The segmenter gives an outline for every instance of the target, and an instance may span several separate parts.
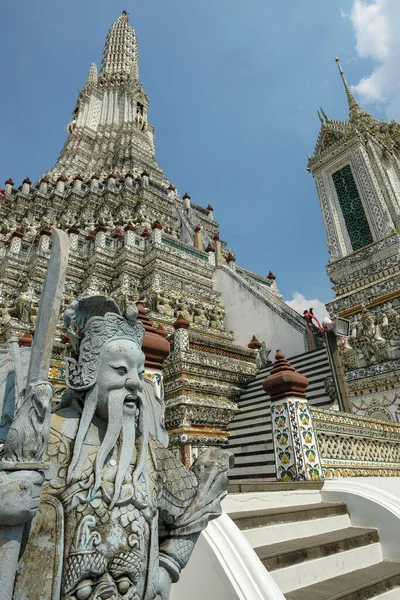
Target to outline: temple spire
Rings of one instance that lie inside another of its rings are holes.
[[[101,75],[121,75],[123,74],[130,75],[137,80],[139,76],[138,67],[138,48],[135,31],[128,22],[128,13],[124,10],[118,19],[111,27],[107,35],[102,60],[100,71]]]
[[[96,63],[92,63],[91,67],[90,68],[87,81],[87,85],[91,85],[89,84],[95,85],[97,84],[98,78],[97,66]]]
[[[354,119],[365,113],[356,100],[345,78],[344,73],[341,67],[340,62],[338,56],[334,59],[338,66],[339,72],[341,76],[346,93],[348,101],[349,108],[350,120]]]

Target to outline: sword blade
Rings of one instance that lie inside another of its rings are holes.
[[[35,332],[33,340],[27,380],[27,386],[36,381],[44,381],[48,380],[48,374],[56,330],[64,287],[69,253],[69,242],[68,235],[63,231],[53,228],[52,233],[52,250],[42,291],[39,306]]]

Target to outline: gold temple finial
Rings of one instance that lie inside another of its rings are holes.
[[[128,22],[128,13],[125,9],[124,11],[123,9],[121,19],[123,21]]]

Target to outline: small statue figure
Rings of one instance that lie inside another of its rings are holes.
[[[156,292],[156,310],[159,314],[169,316],[174,316],[173,299],[167,291],[162,292]]]
[[[271,349],[266,348],[266,344],[265,341],[263,341],[257,357],[256,360],[256,365],[257,369],[262,369],[272,364],[272,360],[270,360],[269,356],[271,352]]]
[[[76,118],[73,118],[71,122],[68,124],[66,128],[68,133],[70,134],[74,132],[76,128],[77,124],[77,122]]]
[[[220,329],[220,330],[224,329],[224,309],[220,306],[214,306],[210,312],[209,315],[209,328]]]
[[[203,327],[207,327],[208,323],[205,313],[204,307],[200,304],[196,304],[194,308],[194,315],[193,319],[194,323],[198,325]]]
[[[386,356],[385,350],[386,344],[386,340],[382,337],[380,327],[377,323],[374,314],[364,308],[359,322],[355,321],[353,322],[351,330],[351,336],[353,347],[357,348],[361,353],[364,360],[367,366],[375,363]]]
[[[231,465],[231,456],[226,450],[210,449],[204,451],[189,470],[167,449],[168,436],[163,424],[163,403],[155,394],[153,384],[143,378],[145,358],[141,348],[145,328],[136,320],[138,308],[127,306],[123,316],[113,299],[102,296],[89,296],[73,302],[65,313],[64,322],[77,359],[67,358],[67,391],[51,419],[50,437],[43,457],[47,465],[39,509],[22,555],[14,589],[14,600],[95,600],[103,598],[118,600],[168,600],[171,584],[179,579],[181,569],[186,565],[198,537],[209,521],[221,513],[220,502],[227,492],[227,471]],[[6,509],[0,504],[0,524]]]
[[[189,323],[193,323],[193,308],[192,304],[189,299],[181,297],[176,300],[175,316],[177,317],[180,313]]]

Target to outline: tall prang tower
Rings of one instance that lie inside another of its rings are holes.
[[[328,117],[322,109],[318,113],[321,125],[313,156],[309,156],[308,169],[314,176],[325,227],[330,258],[326,271],[333,284],[335,298],[326,305],[331,316],[339,315],[351,319],[351,335],[341,350],[348,372],[347,378],[353,395],[355,409],[361,413],[368,411],[368,406],[376,406],[376,393],[400,387],[400,375],[396,367],[400,352],[400,125],[394,121],[386,122],[375,118],[358,104],[346,80],[338,59],[336,59],[349,107],[349,118],[345,121],[339,121]],[[354,400],[357,395],[364,396],[365,401]],[[385,379],[377,375],[385,373]],[[393,417],[397,409],[392,407]],[[361,381],[367,373],[368,379]]]
[[[227,436],[226,427],[237,411],[235,401],[245,384],[255,376],[258,341],[246,346],[254,334],[270,348],[283,347],[288,355],[303,353],[306,344],[304,320],[283,302],[272,273],[262,276],[236,265],[234,255],[220,238],[212,207],[205,201],[206,208],[194,203],[186,192],[183,197],[164,175],[155,158],[154,129],[148,118],[149,101],[139,80],[138,47],[135,33],[124,11],[107,33],[100,71],[93,63],[86,83],[79,94],[67,131],[68,136],[56,164],[34,186],[28,177],[17,190],[11,179],[7,180],[0,210],[0,296],[1,316],[0,342],[5,343],[13,334],[28,345],[34,331],[37,306],[51,249],[51,227],[56,226],[69,232],[70,250],[64,308],[76,297],[87,294],[108,294],[123,304],[139,302],[140,315],[147,331],[144,343],[147,374],[164,394],[166,405],[166,421],[172,445],[188,464],[202,446],[225,443]],[[53,382],[62,387],[65,356],[69,350],[60,320],[51,373]],[[166,359],[166,339],[172,350]]]
[[[112,25],[107,35],[99,74],[95,62],[90,68],[86,84],[79,94],[71,122],[67,127],[69,136],[55,166],[47,175],[55,179],[60,176],[73,177],[78,173],[85,178],[93,175],[106,176],[115,171],[126,174],[132,171],[140,175],[144,170],[150,173],[153,180],[163,183],[163,174],[155,159],[154,128],[148,121],[149,100],[139,79],[139,62],[137,41],[135,32],[129,23],[125,10],[117,21]]]

